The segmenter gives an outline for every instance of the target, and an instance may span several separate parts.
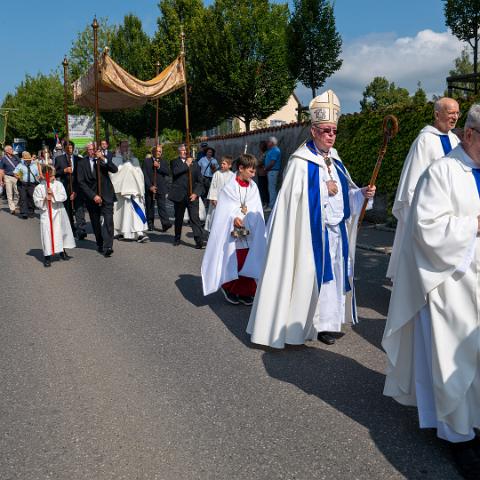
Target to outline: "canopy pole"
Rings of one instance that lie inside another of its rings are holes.
[[[62,63],[64,70],[64,105],[65,127],[65,139],[66,137],[65,154],[67,159],[68,165],[71,169],[73,160],[67,152],[68,147],[70,138],[69,137],[68,111],[68,61],[66,55]],[[73,180],[72,171],[69,174],[69,196],[71,204],[72,212],[76,211],[75,210],[74,205],[74,199],[72,198],[73,190]]]
[[[155,133],[155,146],[159,146],[159,99],[157,99],[156,102],[156,114]],[[157,59],[156,66],[156,76],[158,76],[160,71],[160,63]]]
[[[96,151],[100,148],[99,119],[99,97],[98,74],[98,29],[99,25],[95,16],[92,24],[94,40],[94,72],[95,94],[95,140],[96,144],[95,147]],[[97,159],[96,163],[97,175],[97,194],[101,197],[101,188],[100,165],[100,159]]]
[[[185,40],[185,35],[182,24],[181,31],[181,55],[185,81],[184,90],[185,117],[186,135],[186,149],[187,157],[191,156],[190,134],[189,121],[188,96],[188,87],[186,65]],[[188,192],[189,198],[193,193],[191,168],[189,165],[188,170]]]

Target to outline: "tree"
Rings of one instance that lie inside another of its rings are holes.
[[[464,75],[473,73],[473,65],[470,54],[467,47],[465,46],[461,53],[461,55],[455,59],[454,64],[454,69],[450,70],[449,72],[449,76]],[[453,97],[458,99],[459,98],[468,98],[468,91],[464,90],[464,91],[455,89],[453,92]],[[455,86],[462,88],[469,88],[469,85],[466,83],[455,83]],[[448,91],[445,91],[445,96],[448,96]]]
[[[316,96],[316,91],[323,86],[327,78],[341,68],[342,61],[339,57],[341,53],[342,41],[335,25],[334,8],[331,2],[324,0],[295,0],[293,13],[288,26],[288,49],[289,67],[294,77],[312,90],[312,98]]]
[[[422,88],[420,80],[417,84],[417,89],[412,97],[412,101],[413,105],[417,106],[421,106],[426,104],[428,101],[427,96],[425,90]]]
[[[444,12],[446,20],[446,24],[457,38],[468,43],[473,48],[473,73],[478,74],[478,49],[480,33],[480,0],[445,0]],[[478,94],[478,83],[475,77],[474,84],[474,93]]]
[[[194,39],[193,43],[196,59],[193,71],[194,86],[206,102],[214,106],[218,117],[237,117],[243,120],[248,131],[252,120],[261,120],[270,115],[285,105],[295,86],[295,81],[288,70],[286,35],[288,12],[286,5],[270,4],[268,0],[245,0],[241,2],[234,0],[216,0],[215,4],[207,9],[202,20],[202,27]],[[211,35],[205,32],[216,32]]]
[[[85,74],[94,61],[93,42],[94,42],[92,25],[87,25],[84,30],[78,33],[76,38],[72,45],[69,55],[69,63],[70,79],[75,80]],[[116,27],[108,24],[108,18],[100,18],[98,21],[99,26],[98,31],[98,52],[100,56],[105,46],[111,46],[111,42],[116,32]]]
[[[151,40],[143,30],[141,20],[132,13],[124,17],[123,24],[118,27],[110,40],[110,54],[113,60],[132,75],[142,80],[149,80],[155,76],[155,67],[153,59]],[[109,112],[102,112],[102,116],[114,127],[126,134],[133,136],[138,143],[147,136],[154,136],[155,128],[155,109],[150,103],[140,108]]]
[[[390,82],[384,77],[375,77],[369,85],[367,85],[363,93],[363,98],[360,103],[362,112],[376,110],[380,110],[386,107],[394,105],[405,105],[412,102],[411,101],[408,90],[404,88],[397,87],[394,82]]]
[[[11,139],[15,137],[25,138],[35,147],[39,147],[44,139],[53,138],[54,130],[62,135],[65,133],[63,106],[64,92],[62,83],[57,74],[45,75],[40,74],[35,77],[27,75],[17,88],[14,94],[7,95],[1,107],[16,109],[9,112],[7,137]]]

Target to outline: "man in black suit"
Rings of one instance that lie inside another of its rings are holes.
[[[111,161],[112,160],[114,156],[113,152],[109,150],[109,142],[106,140],[104,139],[100,141],[101,151],[103,155],[106,159]]]
[[[68,214],[73,232],[79,240],[86,238],[85,203],[84,195],[79,189],[77,176],[78,168],[78,163],[82,158],[74,154],[74,143],[70,141],[65,148],[65,154],[57,156],[55,160],[56,177],[62,182],[67,193],[68,199],[63,203]]]
[[[168,162],[162,159],[162,145],[158,145],[152,148],[152,157],[144,159],[143,169],[145,184],[146,210],[147,216],[148,228],[149,232],[154,230],[155,202],[156,200],[158,212],[162,226],[162,231],[165,232],[172,227],[166,208],[166,200],[167,186],[166,179],[169,174]]]
[[[193,158],[187,156],[185,144],[179,147],[179,157],[172,162],[172,172],[173,182],[169,194],[169,199],[174,203],[175,219],[175,229],[174,246],[178,246],[180,243],[181,234],[185,210],[188,210],[191,225],[197,250],[203,248],[203,234],[199,216],[199,198],[203,192],[203,181],[200,169],[196,162],[193,162]],[[191,179],[191,191],[189,191],[189,176]]]
[[[82,159],[78,164],[77,178],[80,189],[85,196],[86,205],[95,235],[98,251],[104,253],[105,257],[109,257],[113,252],[113,238],[114,234],[113,213],[113,208],[116,198],[113,186],[109,176],[109,172],[115,173],[119,170],[116,165],[102,154],[101,150],[95,151],[94,143],[87,145],[87,156]],[[100,174],[101,196],[97,194],[97,162],[99,162]],[[100,221],[103,216],[103,229]]]

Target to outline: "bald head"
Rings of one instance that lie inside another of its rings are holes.
[[[434,102],[434,113],[435,119],[434,126],[443,133],[448,133],[451,129],[455,128],[457,122],[460,115],[458,101],[448,97],[444,97]]]

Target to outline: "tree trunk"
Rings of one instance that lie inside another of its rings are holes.
[[[315,98],[316,96],[316,89],[313,87],[311,88],[312,92],[312,98]]]
[[[247,116],[245,116],[245,126],[246,132],[250,132],[250,130],[251,118]]]

